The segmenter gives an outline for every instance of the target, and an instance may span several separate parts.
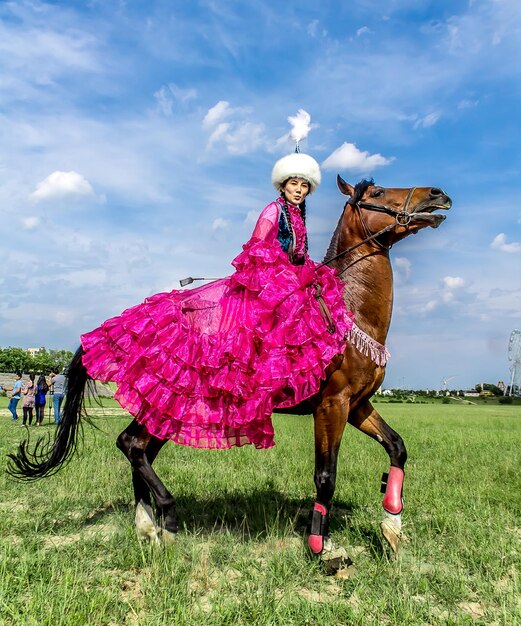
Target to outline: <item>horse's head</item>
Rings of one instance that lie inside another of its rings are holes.
[[[374,238],[377,242],[388,246],[428,226],[437,228],[446,217],[434,211],[441,210],[447,210],[451,207],[452,201],[440,188],[432,187],[394,188],[386,188],[375,185],[373,181],[364,180],[353,187],[337,175],[337,183],[340,190],[344,195],[349,195],[350,199],[346,205],[344,213],[347,218],[347,210],[351,209],[359,217],[363,230],[367,237]]]

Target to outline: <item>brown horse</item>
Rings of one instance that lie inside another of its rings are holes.
[[[385,342],[391,318],[393,290],[389,249],[394,243],[428,226],[437,227],[445,216],[433,213],[437,209],[450,209],[451,199],[439,188],[384,189],[366,180],[353,187],[338,177],[339,190],[350,198],[344,208],[324,261],[334,267],[349,285],[345,297],[348,308],[355,313],[356,324],[346,338],[346,349],[330,365],[320,392],[310,400],[315,422],[315,481],[317,492],[308,542],[312,552],[327,561],[341,563],[328,538],[329,514],[335,487],[338,452],[345,425],[349,423],[382,444],[389,456],[391,468],[384,479],[384,519],[381,526],[384,536],[395,552],[403,536],[401,530],[402,490],[406,451],[402,438],[388,426],[371,404],[370,399],[383,381],[387,356]],[[175,500],[151,467],[165,442],[152,435],[135,419],[117,439],[117,445],[131,463],[136,507],[136,526],[138,534],[155,542],[171,541],[177,528]],[[82,363],[81,347],[70,364],[67,394],[62,419],[53,441],[47,443],[40,439],[31,453],[24,441],[20,444],[17,454],[10,455],[10,473],[23,478],[34,479],[54,474],[69,461],[75,450],[83,409],[85,388],[90,379]]]

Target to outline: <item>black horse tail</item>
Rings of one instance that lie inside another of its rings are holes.
[[[50,476],[56,473],[70,461],[77,449],[78,438],[82,430],[80,422],[83,417],[87,419],[84,408],[84,400],[86,387],[88,382],[93,383],[82,362],[83,350],[80,346],[75,354],[68,368],[66,394],[61,413],[61,421],[57,428],[53,439],[48,435],[44,437],[39,437],[32,452],[29,449],[29,439],[20,443],[16,454],[8,454],[9,460],[7,471],[12,475],[20,479],[33,480]]]

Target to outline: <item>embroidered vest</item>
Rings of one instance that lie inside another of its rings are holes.
[[[293,242],[293,236],[290,225],[289,221],[289,217],[286,212],[284,205],[277,200],[277,204],[279,205],[280,209],[280,214],[278,228],[278,233],[277,238],[284,252],[288,253],[290,246]]]
[[[304,263],[304,257],[295,257],[293,251],[296,243],[295,238],[295,233],[291,223],[291,218],[283,202],[277,199],[277,203],[280,208],[280,213],[278,227],[278,233],[277,238],[282,248],[288,255],[290,262],[295,265],[300,265]],[[307,232],[305,238],[305,252],[307,252],[308,247]]]

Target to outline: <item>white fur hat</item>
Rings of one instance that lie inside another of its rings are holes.
[[[301,178],[309,182],[310,188],[309,193],[312,193],[319,185],[321,181],[321,175],[320,168],[316,160],[312,157],[306,154],[296,152],[285,156],[278,160],[275,164],[272,171],[272,182],[276,189],[280,190],[284,182],[290,178]]]

